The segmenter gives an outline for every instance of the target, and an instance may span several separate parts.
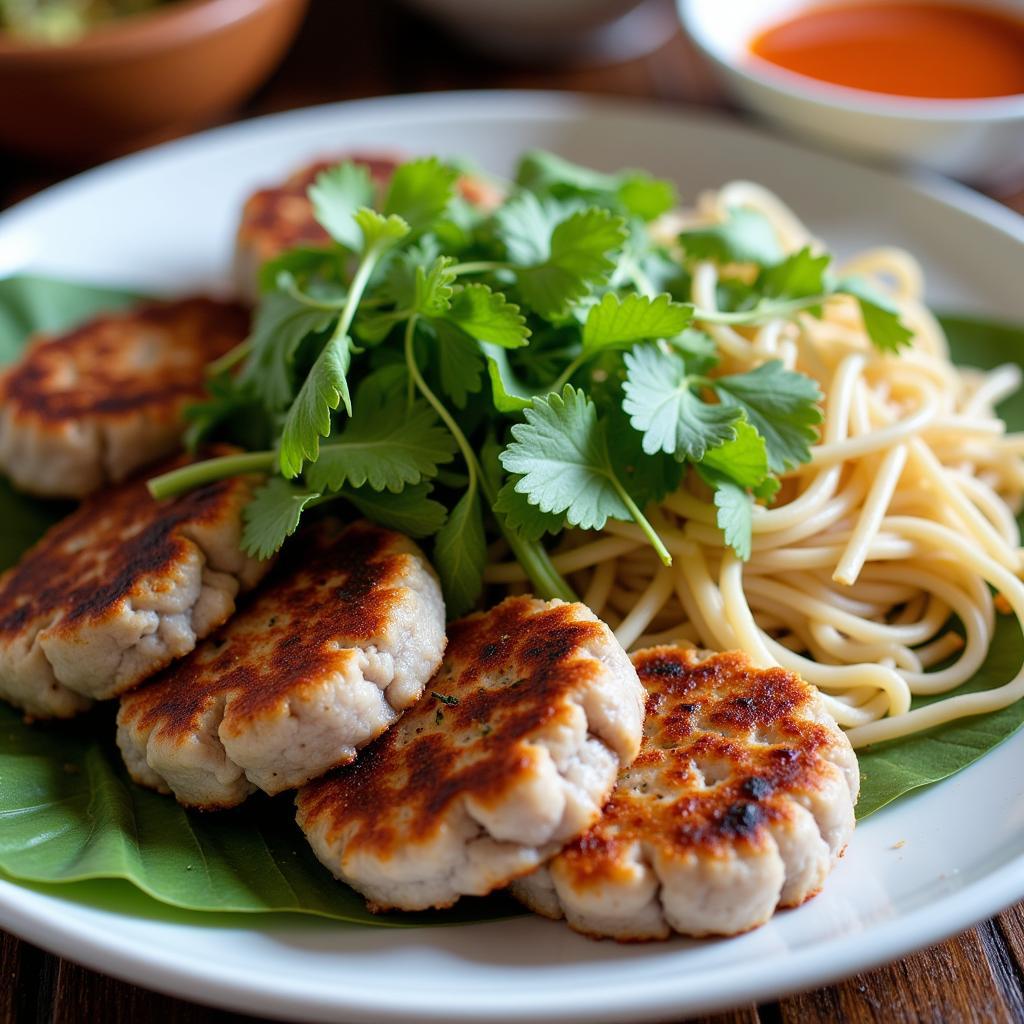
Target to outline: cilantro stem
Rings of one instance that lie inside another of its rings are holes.
[[[497,270],[512,269],[512,265],[506,262],[488,261],[472,261],[470,262],[458,263],[448,268],[450,273],[457,275],[483,273]]]
[[[246,339],[235,346],[222,356],[208,364],[206,368],[206,376],[211,377],[216,377],[228,371],[248,356],[252,346],[251,339]]]
[[[615,490],[629,511],[632,518],[648,539],[664,565],[671,566],[672,562],[672,557],[660,537],[624,487],[613,470],[609,475],[610,480]]]
[[[243,474],[268,472],[274,468],[276,453],[272,451],[259,452],[224,456],[188,465],[149,480],[147,486],[153,498],[159,500],[177,495],[214,481]]]
[[[552,563],[547,552],[538,541],[529,541],[508,526],[502,515],[494,510],[498,493],[481,469],[476,456],[467,439],[445,406],[436,396],[423,377],[416,362],[413,344],[417,317],[412,316],[407,324],[405,334],[405,357],[411,378],[422,395],[434,409],[454,437],[465,462],[469,476],[466,492],[471,493],[479,486],[491,508],[503,536],[540,597],[547,599],[558,598],[571,602],[579,599]]]
[[[695,321],[732,325],[756,324],[762,321],[778,317],[786,317],[821,304],[834,296],[824,294],[779,302],[760,303],[751,310],[732,312],[705,310],[695,307],[693,315]]]
[[[556,381],[550,387],[550,391],[555,392],[560,392],[573,376],[596,352],[582,352],[574,359],[573,359]]]

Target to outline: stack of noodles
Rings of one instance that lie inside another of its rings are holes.
[[[752,329],[700,323],[719,346],[722,373],[742,372],[773,358],[816,379],[824,395],[825,419],[810,461],[789,471],[771,508],[755,507],[752,558],[742,563],[723,543],[708,492],[694,474],[650,516],[675,559],[664,568],[636,526],[610,520],[599,539],[576,532],[567,535],[553,559],[593,610],[612,625],[625,648],[680,641],[720,650],[742,649],[760,666],[783,666],[815,684],[856,747],[904,736],[965,716],[1003,708],[1024,696],[1024,674],[987,693],[952,694],[978,671],[990,647],[997,609],[1024,618],[1020,532],[1015,518],[1024,492],[1024,435],[1008,434],[994,407],[1022,383],[1017,365],[982,372],[953,365],[942,329],[923,303],[922,270],[907,253],[891,248],[865,252],[841,268],[885,289],[916,336],[912,347],[893,357],[871,345],[853,300],[830,299],[820,320],[804,313],[796,323],[780,319]],[[771,220],[787,253],[817,242],[779,199],[756,185],[736,183],[703,197],[695,210],[674,216],[665,233],[717,220],[732,206],[755,208]],[[716,309],[716,287],[722,268],[704,262],[693,274],[692,299],[699,308]],[[487,579],[516,586],[525,578],[517,564],[501,561],[489,567]],[[951,695],[912,709],[913,697]]]

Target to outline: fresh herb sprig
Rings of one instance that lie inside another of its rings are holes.
[[[541,597],[574,598],[549,556],[543,539],[570,527],[596,531],[612,518],[635,522],[665,564],[672,556],[646,510],[680,485],[685,472],[695,472],[711,490],[725,541],[742,557],[749,557],[754,504],[773,500],[781,473],[809,458],[821,418],[816,382],[771,360],[746,373],[720,373],[715,343],[700,327],[717,323],[748,326],[820,313],[823,304],[842,294],[858,301],[869,336],[882,351],[897,352],[911,337],[887,301],[862,282],[834,280],[828,255],[806,249],[786,256],[768,222],[753,210],[732,210],[722,224],[683,233],[671,247],[656,242],[649,224],[676,204],[673,186],[640,172],[603,175],[542,152],[526,154],[506,200],[493,212],[476,211],[458,195],[458,172],[434,157],[399,166],[378,208],[366,168],[346,162],[321,174],[308,192],[312,211],[333,242],[319,250],[297,249],[267,264],[251,337],[211,368],[211,398],[191,410],[190,444],[223,434],[251,450],[195,463],[150,482],[154,496],[165,497],[225,476],[255,472],[266,476],[245,512],[244,548],[268,558],[294,533],[307,509],[341,499],[364,516],[417,537],[434,537],[433,556],[452,616],[471,608],[481,595],[489,539],[503,539]],[[705,311],[674,297],[697,261],[718,263],[722,288],[731,300]],[[252,451],[252,437],[269,438],[269,446]]]

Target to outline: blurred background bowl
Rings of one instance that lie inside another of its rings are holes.
[[[786,70],[752,56],[749,43],[761,31],[814,5],[806,0],[676,0],[684,29],[718,70],[725,85],[740,102],[805,139],[851,155],[904,164],[921,165],[942,173],[981,184],[994,185],[1019,179],[1024,170],[1024,95],[962,100],[917,99],[878,94],[827,83]],[[1024,15],[1024,0],[985,0],[983,5]]]
[[[441,23],[449,31],[482,52],[517,61],[581,60],[586,63],[602,63],[629,59],[658,47],[676,28],[672,11],[672,0],[406,0],[407,4]]]
[[[99,160],[173,136],[210,121],[240,102],[270,74],[294,39],[309,0],[178,0],[148,12],[127,16],[97,26],[73,42],[62,44],[27,42],[0,32],[0,146],[27,154],[65,161]]]

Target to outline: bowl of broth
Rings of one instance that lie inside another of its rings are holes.
[[[785,0],[677,0],[683,25],[701,50],[716,65],[728,87],[742,103],[799,136],[857,156],[928,167],[939,172],[983,184],[1011,183],[1024,176],[1024,0],[836,0],[826,3]]]

